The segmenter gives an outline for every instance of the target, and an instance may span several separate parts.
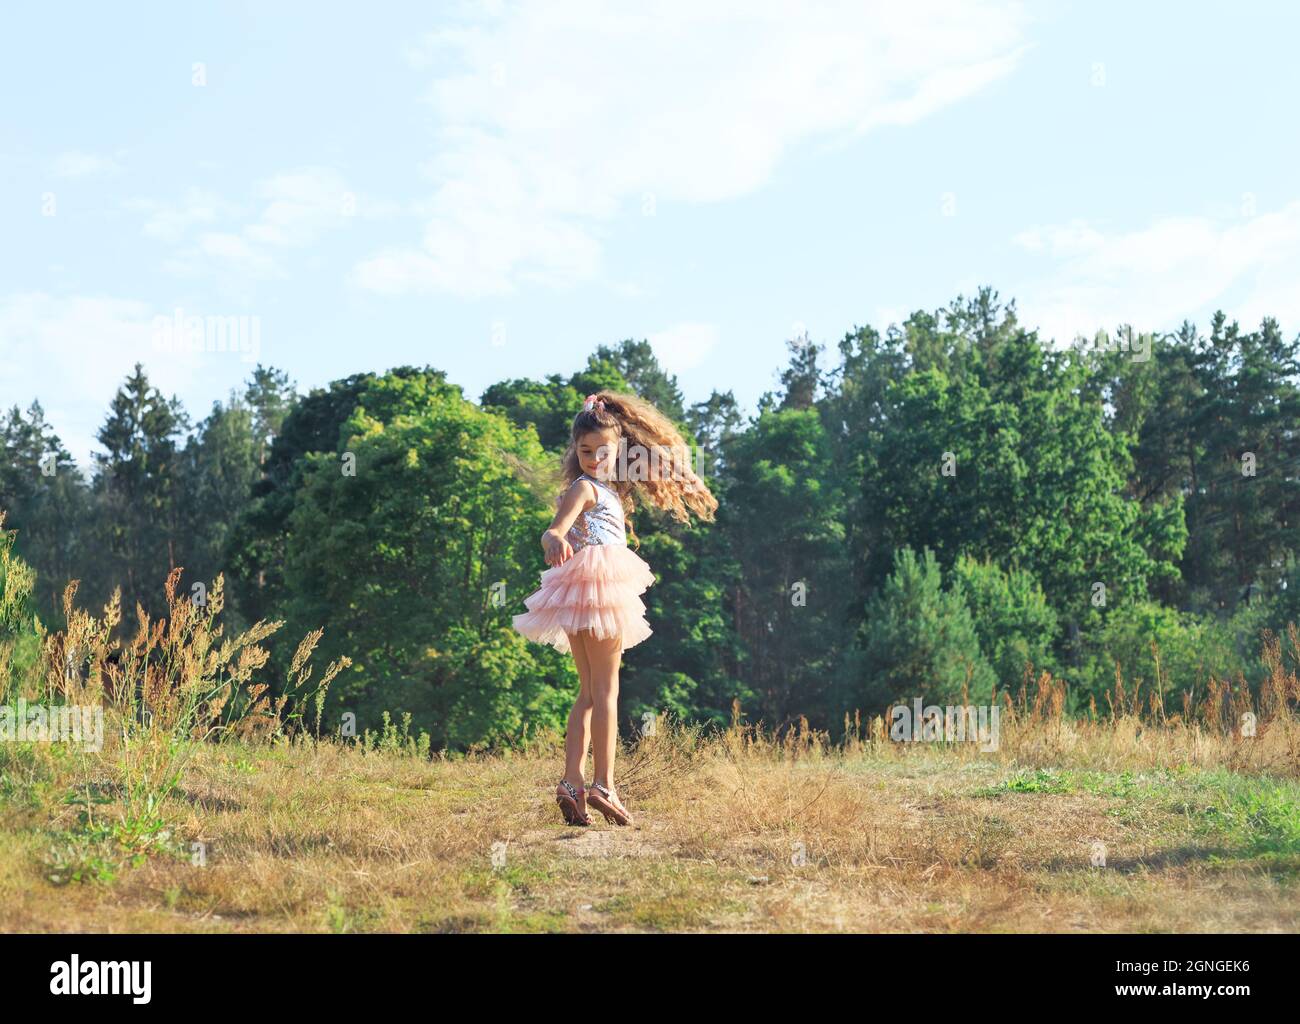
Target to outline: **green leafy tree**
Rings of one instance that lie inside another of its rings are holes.
[[[14,689],[26,679],[38,662],[41,633],[41,626],[36,616],[32,596],[36,580],[36,573],[14,553],[15,531],[5,529],[5,513],[0,509],[0,704],[14,696]]]
[[[180,564],[181,517],[180,490],[181,461],[177,442],[188,430],[188,420],[177,398],[167,399],[152,385],[139,362],[114,397],[108,417],[96,436],[105,451],[95,454],[96,538],[102,542],[106,565],[99,578],[121,581],[123,609],[134,609],[137,603],[153,615],[160,615],[165,606],[162,584],[172,568]]]
[[[1297,362],[1297,341],[1285,342],[1275,321],[1267,318],[1256,332],[1243,332],[1220,312],[1215,315],[1209,337],[1202,339],[1187,321],[1174,335],[1153,341],[1148,359],[1135,359],[1127,350],[1091,352],[1098,392],[1115,408],[1114,425],[1134,437],[1130,491],[1145,505],[1183,503],[1189,539],[1177,560],[1181,575],[1152,587],[1152,594],[1168,604],[1223,614],[1261,594],[1273,593],[1280,585],[1287,558],[1300,540],[1300,481],[1295,470],[1300,461],[1300,366]],[[1116,336],[1131,338],[1132,330],[1123,325]]]
[[[724,536],[715,524],[682,524],[657,516],[643,538],[640,553],[653,568],[657,581],[643,596],[654,635],[651,640],[627,652],[620,681],[621,705],[633,728],[639,728],[644,715],[666,713],[684,721],[727,725],[734,699],[748,707],[757,695],[737,678],[742,651],[734,628],[731,601],[738,584],[738,566],[728,555]]]
[[[889,387],[877,448],[863,462],[863,529],[855,539],[866,563],[865,580],[879,579],[886,555],[899,547],[931,547],[946,566],[963,553],[1024,569],[1042,584],[1055,611],[1069,620],[1091,626],[1099,621],[1104,607],[1094,595],[1111,603],[1145,597],[1149,580],[1173,575],[1184,537],[1180,508],[1143,507],[1125,493],[1130,465],[1127,437],[1107,430],[1100,403],[1085,393],[1087,370],[1072,352],[1045,352],[1034,335],[1017,330],[986,352],[975,349],[975,366],[957,380],[936,369],[915,371]]]
[[[744,419],[733,393],[729,391],[722,393],[713,391],[705,401],[694,404],[688,411],[687,419],[690,435],[694,437],[702,453],[706,472],[711,475],[725,472],[725,452],[730,442],[745,429]]]
[[[1137,693],[1145,711],[1150,708],[1150,697],[1155,696],[1170,717],[1181,712],[1184,693],[1199,701],[1212,677],[1223,683],[1243,676],[1249,685],[1257,687],[1263,677],[1259,660],[1261,631],[1267,623],[1267,608],[1262,602],[1253,607],[1242,605],[1232,617],[1184,611],[1145,600],[1117,607],[1089,640],[1082,665],[1076,674],[1076,704],[1082,709],[1092,697],[1103,714],[1111,710],[1105,695],[1114,688],[1118,672],[1128,698]]]
[[[560,724],[577,687],[570,663],[553,650],[527,644],[511,630],[510,617],[536,586],[540,560],[537,541],[554,511],[538,504],[512,467],[518,462],[535,463],[544,456],[533,437],[468,402],[439,372],[401,372],[374,379],[358,393],[355,410],[341,426],[334,451],[308,452],[286,526],[284,615],[300,628],[325,625],[322,649],[330,660],[345,652],[355,663],[331,693],[334,712],[355,711],[360,724],[377,725],[382,712],[406,713],[438,743],[460,746],[517,740],[524,725]]]
[[[188,442],[184,451],[182,485],[185,499],[181,514],[185,528],[182,559],[189,581],[211,581],[220,573],[227,573],[226,553],[234,538],[234,529],[251,499],[253,489],[262,476],[259,455],[264,446],[254,411],[241,397],[232,393],[227,404],[214,403],[211,412]]]
[[[909,547],[895,554],[894,571],[868,603],[859,636],[860,654],[850,663],[852,671],[846,682],[846,707],[877,714],[894,702],[909,702],[917,697],[943,704],[960,703],[964,685],[971,703],[990,703],[996,679],[995,671],[981,652],[976,626],[960,589],[943,589],[942,571],[933,552],[925,550],[920,560]]]
[[[1243,332],[1219,313],[1197,362],[1203,389],[1195,423],[1203,457],[1197,468],[1195,489],[1188,496],[1188,517],[1194,536],[1183,569],[1191,585],[1206,594],[1213,607],[1229,610],[1253,597],[1256,588],[1271,593],[1279,586],[1287,557],[1300,546],[1300,363],[1296,360],[1300,339],[1287,342],[1273,319],[1266,319],[1258,332]]]
[[[297,398],[296,389],[286,373],[277,369],[264,367],[259,363],[246,384],[242,402],[250,410],[256,462],[260,465],[266,461],[275,438],[281,431],[283,422],[295,405]]]
[[[629,389],[652,404],[676,423],[683,424],[686,418],[683,400],[676,377],[663,370],[648,341],[627,339],[614,346],[599,346],[589,359],[587,367],[575,375],[572,382],[574,387],[581,390],[583,395],[605,388],[620,390]]]
[[[503,415],[518,428],[524,429],[530,426],[535,430],[542,445],[549,450],[563,449],[568,443],[573,419],[582,404],[583,397],[571,381],[564,381],[560,375],[551,375],[544,381],[517,379],[500,382],[489,387],[481,396],[481,404],[484,408]]]
[[[953,589],[960,594],[970,611],[981,651],[992,668],[999,686],[1006,691],[1015,688],[1023,679],[1028,665],[1037,673],[1044,670],[1055,671],[1053,648],[1058,626],[1057,618],[1036,580],[1027,572],[1014,568],[1006,572],[990,561],[980,561],[968,555],[960,555],[951,570]]]
[[[283,607],[288,598],[283,577],[289,530],[288,521],[309,453],[337,451],[340,429],[355,409],[360,393],[375,379],[373,374],[360,373],[332,382],[325,388],[315,388],[292,404],[261,463],[261,477],[253,486],[252,494],[227,542],[224,560],[231,573],[230,591],[233,607],[245,623],[274,618],[276,609]],[[397,374],[417,372],[407,367],[392,371]]]
[[[804,335],[798,338],[787,340],[787,345],[790,355],[788,365],[780,374],[783,392],[779,407],[790,409],[808,409],[814,407],[822,382],[818,361],[823,348]]]
[[[832,464],[832,449],[816,409],[788,409],[763,412],[748,432],[735,438],[728,452],[728,470],[718,523],[727,536],[736,567],[729,604],[742,654],[738,669],[740,681],[759,696],[758,714],[771,725],[781,727],[808,712],[825,712],[853,595],[843,584],[847,568],[843,526],[844,502]]]
[[[55,622],[61,616],[63,588],[70,579],[83,576],[87,561],[86,526],[89,519],[90,495],[86,482],[66,449],[45,418],[40,401],[33,401],[24,415],[16,405],[0,423],[0,511],[6,511],[9,528],[17,531],[14,551],[37,571],[33,600],[44,621]]]

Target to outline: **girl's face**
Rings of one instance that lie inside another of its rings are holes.
[[[616,428],[610,427],[584,434],[579,437],[576,446],[576,450],[579,462],[584,472],[600,480],[612,480],[614,475],[614,466],[618,448],[619,433]]]

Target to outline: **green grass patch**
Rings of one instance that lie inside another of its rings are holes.
[[[1064,794],[1074,792],[1073,774],[1067,771],[1040,768],[1031,770],[1023,770],[1000,783],[975,790],[971,795],[977,797],[999,797],[1012,793]]]
[[[89,882],[111,884],[124,870],[139,866],[154,854],[186,859],[188,854],[161,814],[160,806],[150,798],[137,814],[123,814],[114,819],[108,811],[97,821],[98,808],[115,803],[119,790],[111,784],[93,782],[68,792],[63,799],[64,803],[81,806],[76,827],[52,832],[41,861],[47,878],[56,885]]]
[[[1300,856],[1300,794],[1295,783],[1277,781],[1263,778],[1241,778],[1215,802],[1202,810],[1202,818],[1207,828],[1221,839],[1249,855],[1279,855],[1283,857]]]

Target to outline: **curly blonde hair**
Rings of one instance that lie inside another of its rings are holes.
[[[592,432],[613,428],[619,435],[618,466],[622,468],[608,484],[621,496],[626,519],[631,517],[634,495],[644,503],[668,512],[679,522],[687,522],[691,511],[704,521],[713,521],[719,503],[690,465],[690,449],[675,425],[652,404],[635,395],[604,390],[588,396],[584,408],[573,419],[570,443],[561,459],[565,487],[584,474],[576,450],[581,437]],[[629,534],[636,539],[629,522]]]

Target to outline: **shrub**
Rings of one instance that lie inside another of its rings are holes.
[[[963,596],[972,616],[981,651],[992,667],[1000,687],[1008,690],[1023,681],[1026,666],[1032,664],[1036,673],[1044,669],[1055,672],[1055,664],[1050,652],[1057,629],[1057,617],[1038,583],[1029,572],[1019,569],[1005,572],[990,561],[983,561],[964,555],[957,559],[952,571],[952,588]]]
[[[855,687],[860,695],[858,706],[869,705],[874,710],[893,701],[919,697],[952,703],[960,700],[965,683],[971,702],[989,702],[995,681],[994,670],[982,653],[971,613],[961,592],[942,589],[942,574],[932,551],[927,548],[919,560],[909,547],[895,553],[893,573],[868,603],[861,638],[861,657],[857,660],[862,679]]]
[[[1223,682],[1245,677],[1249,683],[1257,683],[1263,674],[1258,659],[1260,629],[1265,625],[1263,605],[1243,606],[1227,620],[1169,608],[1152,601],[1142,601],[1113,608],[1102,627],[1089,637],[1077,687],[1085,695],[1100,698],[1115,683],[1117,663],[1127,689],[1142,688],[1143,692],[1166,695],[1166,710],[1172,714],[1181,704],[1181,693],[1191,690],[1197,698],[1205,693],[1211,678]],[[1170,693],[1180,694],[1178,701],[1169,702]]]
[[[17,532],[4,530],[5,511],[0,510],[0,701],[6,700],[10,691],[21,680],[29,676],[36,667],[40,648],[40,627],[33,610],[32,598],[36,577],[36,573],[12,552]]]

